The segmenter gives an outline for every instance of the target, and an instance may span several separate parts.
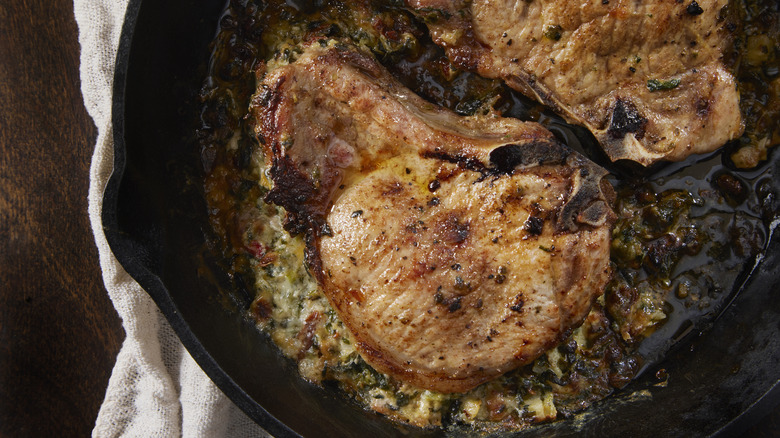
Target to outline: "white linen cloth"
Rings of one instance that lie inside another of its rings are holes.
[[[112,86],[116,53],[128,0],[74,0],[74,11],[79,30],[81,88],[85,105],[99,131],[91,165],[88,204],[89,216],[98,250],[105,286],[122,321],[126,336],[118,356],[92,435],[96,437],[269,437],[267,433],[254,423],[223,394],[192,359],[150,297],[121,267],[108,246],[101,224],[102,196],[113,165],[111,112],[112,104]]]

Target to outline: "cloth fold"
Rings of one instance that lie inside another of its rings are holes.
[[[74,0],[74,13],[79,30],[81,90],[86,108],[99,130],[91,164],[88,200],[88,212],[99,255],[105,286],[122,322],[126,337],[117,358],[93,432],[93,437],[168,437],[173,436],[196,437],[270,437],[265,431],[253,422],[228,399],[204,373],[183,346],[148,294],[125,272],[110,250],[102,228],[101,216],[103,192],[113,169],[113,138],[111,120],[113,79],[116,54],[128,0]]]

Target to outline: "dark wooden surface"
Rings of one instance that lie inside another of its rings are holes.
[[[103,288],[97,256],[86,212],[89,162],[97,131],[82,104],[78,71],[79,47],[71,0],[1,0],[0,5],[0,184],[0,437],[88,436],[93,426],[123,334],[120,322]],[[770,437],[779,435],[780,409],[776,410],[745,433],[744,437]]]
[[[0,437],[28,437],[89,436],[102,401],[113,364],[124,335],[119,319],[102,284],[96,249],[86,213],[90,158],[97,132],[83,105],[79,79],[79,48],[72,0],[1,0],[0,5],[0,182]]]

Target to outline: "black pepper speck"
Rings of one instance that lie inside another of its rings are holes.
[[[704,11],[696,1],[694,0],[686,7],[686,11],[689,15],[696,16],[702,14]]]

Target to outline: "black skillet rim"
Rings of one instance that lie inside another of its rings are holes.
[[[125,270],[148,293],[159,308],[189,353],[207,375],[238,407],[260,426],[275,437],[301,437],[299,435],[275,418],[256,402],[231,378],[227,375],[195,336],[182,316],[167,289],[159,277],[143,266],[121,234],[118,219],[117,208],[119,197],[119,190],[126,164],[125,123],[125,94],[132,43],[137,20],[143,0],[129,0],[121,33],[116,58],[113,87],[112,123],[114,156],[112,173],[107,183],[103,197],[103,208],[101,213],[104,232],[112,252]]]

